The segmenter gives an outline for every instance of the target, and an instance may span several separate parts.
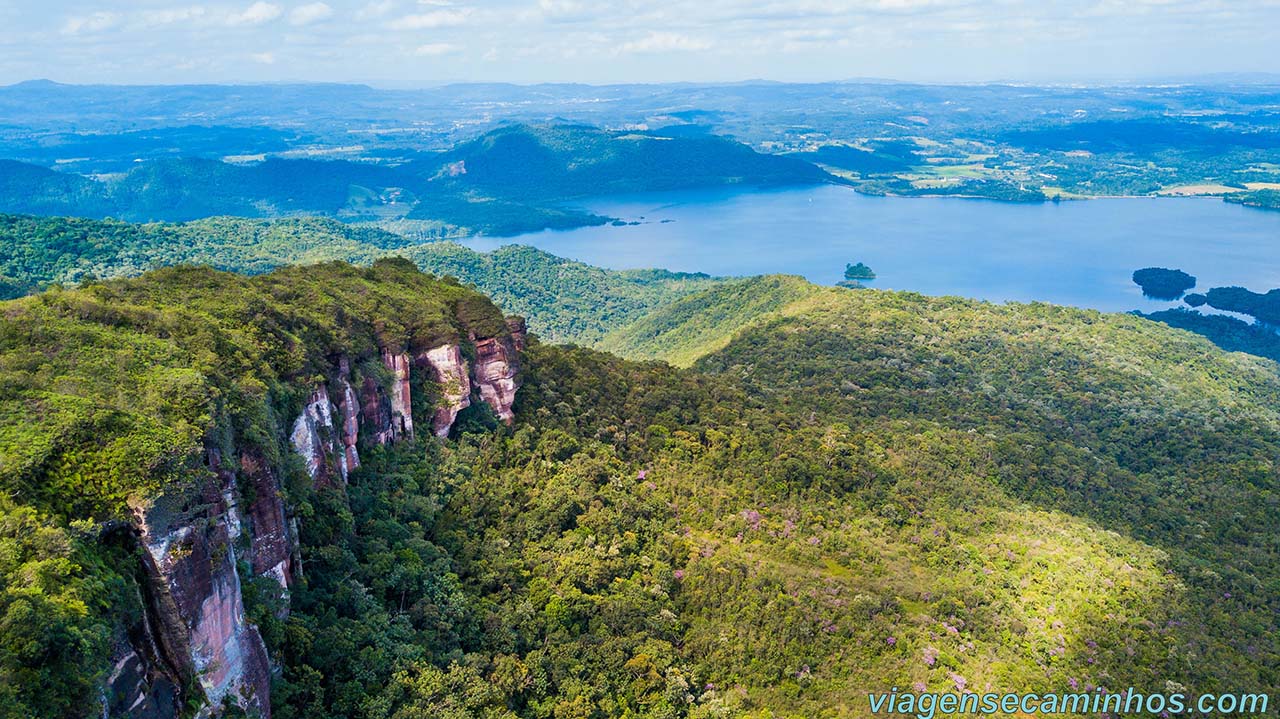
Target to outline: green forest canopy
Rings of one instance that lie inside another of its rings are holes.
[[[1062,691],[1129,687],[1161,692],[1171,680],[1193,691],[1277,691],[1280,667],[1275,461],[1280,445],[1280,375],[1272,362],[1221,352],[1202,339],[1136,317],[1037,305],[1000,305],[889,292],[797,289],[790,279],[764,278],[765,291],[710,292],[702,313],[683,308],[656,327],[649,340],[703,325],[706,311],[727,334],[685,370],[537,343],[528,350],[514,428],[371,451],[345,491],[293,486],[289,498],[301,520],[305,576],[286,619],[250,590],[249,610],[283,669],[272,694],[276,717],[750,717],[859,715],[867,691],[889,688]],[[2,423],[0,479],[20,503],[0,505],[0,643],[0,707],[74,717],[101,674],[114,611],[127,611],[131,575],[121,555],[83,531],[93,510],[49,489],[107,486],[133,455],[104,455],[75,475],[59,475],[17,458],[69,435],[50,424],[57,416],[105,417],[103,409],[154,422],[149,451],[183,451],[218,419],[197,400],[206,381],[234,390],[236,411],[270,436],[282,437],[289,401],[273,421],[255,379],[283,398],[319,367],[312,359],[366,337],[366,326],[403,301],[429,304],[412,312],[455,328],[439,300],[466,292],[391,262],[368,271],[332,266],[280,271],[253,281],[187,268],[9,303],[0,322],[0,414],[29,417],[31,392],[62,398],[46,423]],[[776,310],[733,312],[738,296],[767,297],[788,286],[793,297]],[[164,381],[112,356],[161,359]],[[97,439],[123,437],[129,424],[95,425]],[[166,339],[176,327],[222,344]],[[334,324],[334,304],[349,306],[350,325]],[[49,653],[70,635],[81,652]]]

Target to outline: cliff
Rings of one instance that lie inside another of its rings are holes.
[[[461,409],[485,401],[503,421],[512,422],[524,328],[470,290],[423,275],[401,260],[361,270],[340,265],[285,271],[250,281],[200,270],[176,270],[197,277],[145,278],[62,295],[59,303],[13,303],[0,331],[12,331],[18,322],[113,344],[115,323],[125,322],[146,337],[147,353],[126,345],[103,347],[104,365],[86,369],[73,399],[51,396],[34,375],[19,377],[14,394],[28,403],[0,405],[6,416],[30,411],[32,424],[76,421],[65,407],[101,407],[120,417],[138,407],[133,449],[116,451],[92,432],[76,431],[23,466],[19,446],[4,446],[3,487],[49,507],[72,480],[86,500],[68,519],[97,518],[119,527],[138,564],[121,570],[138,578],[134,601],[142,608],[118,633],[105,664],[99,716],[176,717],[196,705],[201,716],[217,716],[229,702],[255,716],[270,717],[271,660],[259,632],[249,619],[241,582],[265,576],[277,584],[281,609],[287,613],[290,591],[304,581],[289,478],[303,472],[312,487],[342,492],[369,447],[417,440],[415,426],[430,426],[435,437],[447,438]],[[86,309],[124,306],[126,295],[134,314],[85,320]],[[91,473],[104,466],[111,478],[128,477],[124,485],[91,481]],[[228,308],[218,295],[220,283],[245,296]],[[185,309],[175,312],[154,306],[157,295],[172,303],[176,291]],[[76,357],[50,361],[74,373]],[[69,462],[77,472],[73,477],[56,475]],[[226,362],[242,364],[233,377]]]

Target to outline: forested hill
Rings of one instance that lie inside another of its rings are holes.
[[[192,157],[142,160],[124,172],[90,178],[9,160],[0,161],[0,212],[124,219],[132,221],[185,221],[214,216],[274,217],[304,214],[367,220],[409,219],[419,221],[434,237],[473,234],[507,235],[548,228],[565,228],[604,223],[609,220],[566,205],[571,201],[605,194],[742,185],[756,187],[815,184],[838,181],[813,165],[796,159],[758,153],[733,140],[707,135],[689,137],[603,131],[595,127],[513,125],[499,128],[444,153],[404,151],[403,157],[381,163],[268,157],[260,161],[229,163],[216,158]]]
[[[638,132],[608,132],[587,126],[530,127],[517,125],[495,130],[439,156],[445,168],[459,167],[458,173],[448,173],[448,183],[494,195],[504,194],[545,200],[600,195],[738,185],[761,187],[825,183],[839,181],[810,163],[798,159],[758,153],[743,144],[712,135],[664,134],[663,130]]]
[[[339,260],[364,265],[384,256],[405,256],[427,272],[455,276],[491,295],[506,311],[529,317],[531,329],[550,341],[592,344],[612,330],[678,298],[722,281],[703,274],[648,270],[610,271],[561,258],[527,246],[508,246],[483,254],[451,242],[418,243],[391,232],[320,218],[296,218],[267,221],[224,217],[184,223],[133,224],[110,220],[0,215],[0,299],[15,298],[54,284],[70,285],[84,282],[135,276],[149,269],[180,264],[202,264],[229,271],[256,275],[282,266]]]
[[[1039,305],[1001,305],[878,291],[802,287],[792,278],[761,278],[736,296],[789,298],[737,312],[727,291],[708,321],[686,307],[658,328],[716,327],[713,346],[685,370],[533,342],[477,293],[386,259],[362,270],[338,264],[291,268],[250,279],[185,267],[0,304],[0,583],[0,715],[84,717],[135,705],[168,717],[210,702],[291,719],[474,716],[502,719],[865,716],[867,691],[1117,691],[1280,691],[1280,534],[1275,527],[1280,439],[1280,375],[1274,362],[1219,351],[1203,339],[1140,318]]]

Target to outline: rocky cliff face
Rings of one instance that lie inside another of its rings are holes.
[[[254,453],[246,452],[240,455],[240,472],[252,488],[254,497],[248,505],[246,515],[250,532],[250,556],[253,572],[259,576],[271,576],[286,590],[293,584],[297,570],[294,558],[297,549],[295,541],[296,533],[290,525],[288,515],[281,492],[281,485],[278,475],[262,457]]]
[[[420,364],[429,370],[440,388],[441,399],[437,404],[432,420],[433,433],[438,437],[446,437],[451,429],[459,412],[469,406],[472,387],[468,367],[457,344],[446,344],[427,351],[419,356]]]
[[[393,377],[390,389],[391,429],[393,440],[414,439],[414,428],[411,407],[411,396],[409,356],[405,353],[393,353],[385,349],[382,352],[383,365],[391,372]]]
[[[344,356],[340,359],[339,368],[339,381],[342,388],[342,392],[340,408],[341,412],[341,437],[344,456],[348,468],[353,470],[360,467],[360,463],[357,445],[359,434],[359,423],[360,405],[355,392],[350,382],[350,364],[348,358]]]
[[[119,659],[110,689],[113,696],[137,695],[132,705],[167,716],[161,697],[138,693],[138,685],[162,687],[165,693],[196,680],[208,707],[220,707],[227,699],[260,716],[269,717],[270,667],[265,646],[256,628],[245,620],[240,580],[236,567],[237,543],[245,529],[236,502],[236,474],[223,466],[218,452],[209,453],[211,476],[187,497],[162,496],[149,505],[135,507],[137,531],[147,577],[147,616],[143,633],[155,640],[151,646],[137,647],[136,642]],[[144,669],[134,665],[144,656],[164,657],[162,664]],[[278,497],[254,498],[265,505],[280,503]],[[287,565],[281,568],[287,578]]]
[[[255,715],[270,718],[270,662],[260,634],[246,618],[236,560],[243,555],[255,576],[267,576],[279,583],[283,597],[300,578],[296,532],[283,498],[281,479],[284,471],[255,449],[237,449],[232,458],[213,448],[206,451],[207,476],[183,497],[164,495],[135,510],[135,530],[146,574],[145,618],[116,650],[116,664],[104,690],[104,712],[109,716],[175,718],[191,699],[184,688],[198,685],[206,708],[201,715],[214,715],[227,699]],[[525,341],[523,322],[513,321],[504,336],[479,338],[469,334],[470,349],[451,341],[415,354],[383,348],[372,361],[381,361],[389,376],[386,386],[373,377],[353,378],[351,359],[339,356],[329,377],[311,389],[300,412],[289,427],[289,449],[300,456],[314,485],[344,488],[351,470],[360,466],[359,444],[382,445],[414,438],[415,421],[429,421],[436,437],[447,437],[461,411],[477,399],[488,403],[502,420],[511,422],[519,368],[518,354]],[[436,384],[438,399],[429,416],[413,417],[413,387],[426,388],[427,381]],[[251,488],[251,499],[241,502],[243,488]]]
[[[342,452],[334,452],[338,446],[338,429],[333,421],[336,411],[329,397],[326,387],[322,385],[314,390],[303,410],[293,424],[291,438],[294,449],[305,460],[308,473],[316,484],[328,484],[338,480],[345,485],[348,476],[347,455],[344,443]]]
[[[511,336],[495,338],[473,339],[476,350],[476,365],[474,369],[475,382],[482,400],[491,406],[500,419],[509,424],[514,420],[513,406],[518,385],[517,378],[518,365],[516,345],[516,340]]]

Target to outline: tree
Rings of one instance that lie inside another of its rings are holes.
[[[856,264],[847,264],[844,274],[844,278],[849,281],[866,280],[874,280],[876,276],[875,272],[861,261]]]

